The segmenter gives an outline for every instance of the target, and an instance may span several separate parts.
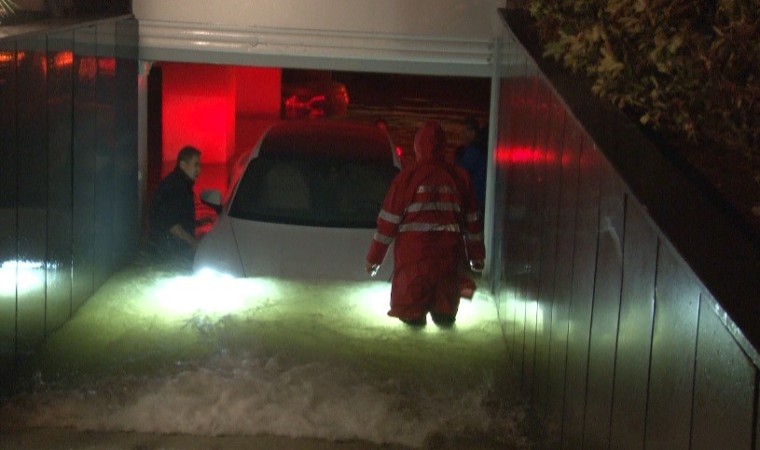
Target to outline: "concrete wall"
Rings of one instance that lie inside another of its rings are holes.
[[[139,231],[137,195],[137,23],[132,19],[114,20],[33,33],[18,38],[8,37],[0,40],[0,214],[0,368],[0,388],[13,378],[15,363],[30,355],[42,339],[69,319],[99,286],[135,251]]]
[[[677,171],[668,172],[669,161],[645,145],[629,147],[636,127],[618,126],[614,115],[602,110],[582,112],[556,89],[562,82],[580,98],[591,95],[566,80],[548,78],[525,49],[512,53],[510,66],[523,69],[503,78],[496,155],[496,223],[504,224],[498,246],[502,263],[495,299],[516,375],[535,415],[545,423],[547,448],[578,449],[752,449],[757,443],[758,361],[756,349],[744,335],[754,330],[736,325],[752,320],[734,312],[744,286],[753,286],[752,265],[743,272],[729,270],[729,245],[712,252],[710,263],[724,261],[723,274],[702,277],[694,271],[704,262],[691,256],[703,244],[694,240],[681,248],[682,233],[688,233],[690,221],[708,230],[718,226],[719,219],[703,220],[692,211],[711,211],[712,205],[693,191],[683,188]],[[737,279],[735,295],[716,296],[720,286],[709,279]],[[684,224],[672,234],[662,227],[675,215]],[[619,155],[631,151],[630,166]],[[723,239],[722,235],[705,235],[706,240]],[[516,38],[511,44],[521,49]]]

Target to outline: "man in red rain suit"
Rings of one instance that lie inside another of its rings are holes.
[[[460,282],[464,258],[468,258],[473,270],[482,270],[485,253],[481,219],[478,212],[478,205],[467,173],[452,163],[444,161],[445,135],[438,122],[427,122],[415,135],[414,145],[416,163],[402,170],[392,182],[377,220],[377,231],[367,254],[366,269],[372,276],[383,261],[389,246],[394,241],[394,268],[389,315],[411,325],[425,325],[427,312],[438,326],[452,326],[455,320],[460,300]]]

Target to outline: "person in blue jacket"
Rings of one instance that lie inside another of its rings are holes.
[[[455,156],[455,163],[467,171],[470,176],[471,181],[481,215],[483,217],[485,206],[486,174],[487,172],[487,127],[480,127],[478,120],[473,117],[468,117],[464,123],[464,140],[466,143],[457,149]]]

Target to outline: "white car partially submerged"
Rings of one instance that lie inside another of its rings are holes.
[[[398,171],[399,162],[387,133],[373,126],[348,122],[322,120],[283,121],[271,127],[260,140],[233,180],[229,197],[223,205],[217,223],[201,240],[196,252],[194,267],[196,272],[207,269],[238,277],[277,277],[291,279],[317,279],[360,280],[368,277],[364,270],[366,252],[375,232],[376,218],[389,185]],[[378,279],[389,279],[392,271],[392,253],[377,275]],[[221,198],[217,190],[201,194],[205,198]]]

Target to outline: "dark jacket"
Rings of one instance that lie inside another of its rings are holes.
[[[161,252],[179,250],[188,246],[169,232],[169,229],[178,224],[191,235],[195,235],[196,220],[195,215],[195,200],[193,190],[194,181],[184,173],[178,166],[166,177],[162,181],[157,188],[152,201],[150,212],[150,233],[149,244],[152,250]]]

